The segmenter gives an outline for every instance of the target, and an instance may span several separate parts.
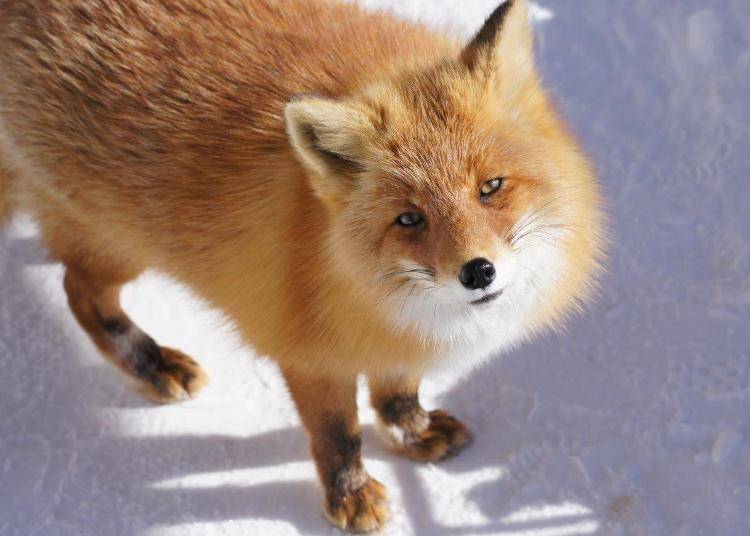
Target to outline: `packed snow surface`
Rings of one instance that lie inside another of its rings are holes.
[[[373,413],[362,403],[366,462],[370,472],[390,487],[393,516],[386,535],[712,535],[750,535],[750,89],[750,3],[745,0],[538,1],[533,9],[542,74],[599,168],[609,204],[613,235],[609,268],[600,299],[563,334],[552,335],[476,368],[430,378],[424,391],[426,405],[445,407],[464,419],[476,434],[476,442],[457,458],[438,465],[417,465],[386,453],[373,433]],[[25,536],[334,534],[320,512],[320,499],[302,428],[276,370],[269,361],[254,359],[219,318],[175,284],[149,275],[126,289],[123,302],[134,318],[162,343],[182,348],[203,363],[213,381],[196,401],[158,408],[140,399],[101,357],[71,317],[62,291],[60,266],[47,260],[31,225],[21,218],[0,239],[0,534]],[[493,0],[371,0],[365,3],[469,34],[494,7]]]

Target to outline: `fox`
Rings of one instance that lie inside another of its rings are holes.
[[[0,6],[0,224],[20,210],[36,220],[44,246],[64,267],[63,285],[73,315],[101,353],[155,403],[178,402],[195,396],[208,380],[199,363],[177,349],[162,346],[131,320],[119,303],[120,288],[150,269],[184,284],[229,319],[247,345],[276,362],[304,426],[322,489],[324,515],[337,527],[358,533],[380,530],[389,518],[387,490],[365,470],[357,403],[358,377],[365,376],[381,434],[392,452],[419,462],[437,462],[455,455],[471,442],[471,432],[447,410],[423,408],[418,397],[421,380],[433,368],[473,362],[497,354],[558,325],[590,299],[600,275],[605,245],[605,219],[599,183],[592,164],[545,89],[537,69],[526,0],[508,0],[498,6],[470,40],[348,2],[332,0],[16,0]]]

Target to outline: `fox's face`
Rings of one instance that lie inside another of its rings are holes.
[[[579,148],[561,125],[541,88],[533,66],[530,34],[524,2],[517,0],[498,10],[460,55],[432,65],[407,68],[374,83],[342,102],[308,96],[287,106],[287,125],[293,145],[309,170],[312,186],[330,210],[332,224],[331,255],[344,272],[379,294],[379,304],[397,327],[412,327],[423,336],[438,339],[472,339],[493,334],[509,342],[521,335],[523,326],[538,325],[559,315],[568,303],[582,297],[597,256],[599,237],[598,197],[588,165]]]

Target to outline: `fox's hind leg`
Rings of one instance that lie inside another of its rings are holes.
[[[67,264],[64,283],[70,307],[79,322],[105,356],[136,381],[139,391],[154,402],[165,403],[182,400],[191,397],[206,383],[207,377],[198,364],[189,357],[177,350],[160,346],[131,320],[121,308],[119,298],[121,286],[129,279],[111,272],[104,277]]]
[[[65,266],[64,286],[72,312],[96,345],[107,358],[134,380],[139,391],[153,401],[163,403],[178,401],[192,396],[208,381],[205,373],[191,358],[176,350],[160,346],[134,323],[120,307],[120,288],[139,275],[144,269],[132,255],[125,258],[118,254],[102,240],[95,243],[85,227],[65,216],[57,205],[43,203],[44,199],[40,198],[35,215],[42,229],[43,240],[56,258],[62,261]]]

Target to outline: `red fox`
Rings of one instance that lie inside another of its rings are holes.
[[[384,435],[394,451],[418,461],[434,462],[455,454],[471,440],[466,426],[444,410],[424,410],[418,399],[419,380],[431,366],[451,360],[474,359],[504,349],[557,322],[588,297],[600,265],[604,240],[599,186],[586,157],[553,108],[536,72],[526,0],[509,0],[498,7],[468,44],[384,13],[367,12],[355,4],[322,0],[17,0],[0,4],[0,220],[18,208],[37,219],[46,246],[65,267],[64,285],[72,312],[101,351],[153,401],[170,402],[194,396],[207,379],[197,362],[178,350],[162,347],[130,320],[118,302],[121,287],[147,269],[156,269],[182,282],[231,318],[249,345],[278,363],[307,432],[324,493],[324,514],[338,527],[362,533],[382,528],[388,516],[386,490],[363,467],[356,401],[357,376],[365,374]]]

